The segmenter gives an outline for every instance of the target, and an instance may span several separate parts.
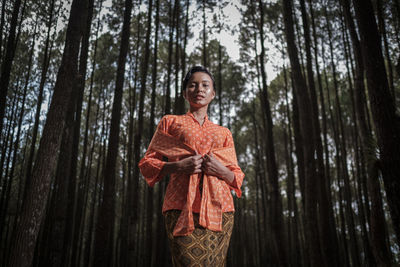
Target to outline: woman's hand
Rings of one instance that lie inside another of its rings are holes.
[[[161,175],[164,176],[174,173],[182,173],[191,175],[192,174],[197,173],[201,173],[202,171],[201,169],[203,160],[202,156],[200,154],[196,154],[196,155],[186,158],[176,162],[166,162],[161,172]]]
[[[177,172],[188,174],[191,174],[198,173],[202,172],[201,167],[202,167],[203,159],[201,155],[200,154],[196,154],[196,155],[189,157],[179,161],[177,164],[178,165]]]
[[[213,156],[212,152],[209,153],[211,154],[207,154],[203,156],[204,160],[201,168],[206,174],[218,177],[224,180],[229,183],[232,183],[234,179],[234,173],[231,171],[226,167],[217,159]]]

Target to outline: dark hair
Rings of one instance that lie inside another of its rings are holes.
[[[182,88],[183,91],[186,90],[187,85],[192,75],[197,72],[201,72],[205,73],[209,75],[212,81],[213,85],[214,91],[216,90],[215,84],[215,80],[213,75],[209,71],[206,67],[200,66],[193,66],[187,73],[183,81]]]

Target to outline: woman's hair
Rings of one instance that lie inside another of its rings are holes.
[[[201,72],[205,73],[209,75],[212,81],[213,85],[214,91],[216,90],[214,76],[209,71],[206,67],[200,66],[193,66],[187,73],[183,81],[182,87],[183,86],[182,90],[186,90],[187,85],[192,75],[197,72]]]

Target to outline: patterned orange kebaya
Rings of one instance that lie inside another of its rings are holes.
[[[233,200],[230,190],[235,190],[237,197],[241,196],[241,186],[244,175],[237,163],[236,155],[232,136],[229,130],[213,123],[206,117],[202,126],[189,111],[186,115],[168,115],[163,117],[159,124],[147,151],[139,165],[141,172],[150,186],[161,180],[160,173],[164,165],[163,156],[167,157],[169,161],[177,161],[197,153],[203,155],[212,152],[217,159],[234,173],[235,177],[232,183],[228,183],[217,177],[202,173],[189,175],[178,173],[172,174],[166,192],[162,212],[176,209],[182,211],[173,232],[174,236],[189,235],[194,230],[193,217],[193,212],[200,213],[199,224],[204,227],[216,231],[222,231],[222,213],[234,211]]]

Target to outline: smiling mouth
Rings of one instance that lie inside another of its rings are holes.
[[[195,98],[198,99],[203,99],[206,97],[202,95],[196,95]]]

